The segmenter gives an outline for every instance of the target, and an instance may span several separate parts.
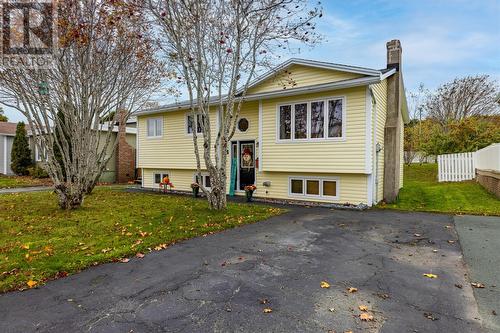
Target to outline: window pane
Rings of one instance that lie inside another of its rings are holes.
[[[162,134],[162,119],[156,119],[156,131],[155,136],[161,136]]]
[[[197,115],[197,133],[201,133],[203,132],[202,127],[203,129],[203,120],[206,118],[201,116],[203,115]]]
[[[192,133],[193,125],[193,119],[191,115],[188,115],[187,118],[187,133],[190,134]]]
[[[328,196],[336,196],[336,182],[334,181],[323,181],[323,195]]]
[[[328,137],[342,137],[342,99],[328,101],[329,105],[328,106],[329,110],[328,129]]]
[[[211,185],[210,176],[205,176],[205,182],[204,186],[207,187],[211,187]]]
[[[319,195],[319,180],[307,180],[307,192],[305,192],[309,195]]]
[[[294,115],[295,121],[295,131],[294,138],[299,139],[303,139],[307,138],[307,104],[305,103],[303,104],[296,104],[295,107],[295,111]]]
[[[318,102],[312,102],[311,105],[311,138],[323,138],[324,136],[324,103],[325,102],[322,101]]]
[[[283,105],[285,106],[280,106],[280,113],[279,117],[280,125],[280,139],[291,139],[291,106],[289,105]]]
[[[291,193],[296,194],[303,194],[303,180],[297,179],[292,179],[291,182]]]
[[[155,183],[158,184],[161,182],[161,174],[155,174],[154,177]]]
[[[150,136],[154,136],[154,130],[155,132],[154,123],[154,119],[148,119],[147,122],[147,135]]]

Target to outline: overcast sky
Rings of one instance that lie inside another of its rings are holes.
[[[400,39],[403,49],[403,67],[406,90],[415,90],[421,82],[429,89],[434,89],[440,84],[456,77],[472,74],[488,74],[500,81],[500,0],[334,0],[323,1],[324,15],[319,22],[318,28],[325,38],[324,42],[313,49],[305,48],[293,56],[317,60],[348,64],[380,69],[386,66],[386,42],[392,39]],[[11,121],[17,121],[23,118],[15,111],[6,109],[7,115]]]

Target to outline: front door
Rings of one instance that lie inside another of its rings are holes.
[[[239,173],[239,189],[243,191],[245,186],[255,184],[255,141],[238,141],[239,147],[239,165],[238,169]]]

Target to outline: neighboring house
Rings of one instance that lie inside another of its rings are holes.
[[[11,168],[11,152],[14,139],[16,131],[17,124],[8,122],[0,122],[0,174],[10,175],[14,174]]]
[[[398,40],[387,42],[387,68],[380,70],[301,59],[291,59],[254,81],[249,88],[238,121],[238,128],[228,150],[228,193],[232,185],[237,194],[242,194],[245,185],[255,184],[258,188],[254,195],[261,198],[275,198],[340,203],[363,203],[371,205],[383,200],[394,201],[403,183],[403,124],[409,121],[401,68],[401,46]],[[142,171],[142,187],[157,189],[164,174],[168,174],[176,189],[190,191],[190,185],[196,178],[196,167],[192,136],[193,127],[188,101],[136,112],[138,123],[138,166]],[[205,173],[201,182],[206,186],[210,186],[209,174]],[[230,179],[233,159],[236,165],[235,180]],[[284,89],[283,82],[292,82],[292,87]],[[213,126],[212,138],[216,136],[217,126]],[[211,119],[217,120],[215,106]]]
[[[136,135],[137,131],[136,126],[136,118],[132,117],[127,121],[125,127],[118,123],[112,130],[111,144],[108,145],[108,152],[107,156],[111,156],[102,175],[99,180],[100,182],[113,183],[126,183],[130,181],[134,181],[137,177],[136,170]],[[33,158],[35,162],[42,162],[45,154],[39,151],[32,138],[31,133],[28,133],[30,141],[30,147],[33,153]],[[107,125],[103,125],[100,135],[100,139],[104,145],[106,139],[108,127]],[[118,135],[118,141],[116,149],[111,155],[112,144]]]

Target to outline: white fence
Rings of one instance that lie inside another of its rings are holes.
[[[470,180],[475,178],[475,170],[476,166],[475,159],[475,152],[470,152],[468,153],[462,153],[452,154],[438,155],[438,178],[439,182],[447,181],[458,182],[456,181]]]
[[[496,143],[489,146],[479,150],[475,153],[476,157],[475,164],[476,162],[476,168],[482,170],[490,170],[500,172],[500,143]]]

